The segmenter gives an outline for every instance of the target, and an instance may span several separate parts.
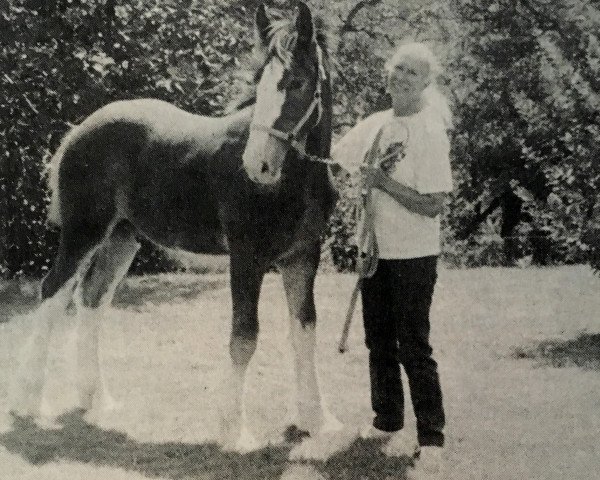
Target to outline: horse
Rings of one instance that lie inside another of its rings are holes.
[[[76,385],[79,407],[88,412],[98,404],[102,386],[98,344],[102,308],[110,304],[115,291],[139,249],[139,235],[159,246],[196,253],[229,255],[232,314],[228,371],[224,373],[228,401],[221,410],[221,439],[223,446],[235,450],[251,449],[254,441],[246,426],[243,397],[246,371],[257,345],[259,295],[264,274],[275,265],[281,273],[291,318],[290,335],[293,346],[298,413],[294,428],[313,437],[336,423],[323,404],[315,366],[315,317],[314,284],[320,257],[320,239],[337,199],[327,164],[315,160],[328,158],[331,144],[332,98],[329,56],[325,34],[307,6],[300,2],[293,20],[270,18],[263,4],[256,10],[254,56],[257,61],[252,94],[229,114],[212,118],[189,113],[163,101],[148,99],[117,101],[97,110],[67,134],[51,161],[50,185],[52,192],[48,218],[61,227],[57,257],[41,285],[43,315],[26,342],[18,400],[13,403],[17,415],[39,415],[49,338],[54,322],[70,304],[76,305],[78,322]]]

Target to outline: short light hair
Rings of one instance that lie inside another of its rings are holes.
[[[435,79],[440,74],[442,69],[436,56],[428,46],[420,42],[411,42],[402,44],[386,62],[384,66],[387,72],[391,72],[401,63],[404,58],[409,57],[415,58],[423,62],[428,65],[431,79]]]

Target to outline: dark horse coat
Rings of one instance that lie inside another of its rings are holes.
[[[190,114],[162,101],[147,99],[115,102],[95,112],[67,135],[53,159],[50,182],[53,189],[50,219],[61,226],[60,244],[54,265],[42,284],[42,316],[25,347],[25,371],[21,398],[14,407],[17,412],[38,413],[50,334],[54,320],[74,298],[80,318],[77,359],[79,372],[77,379],[80,407],[91,409],[100,383],[98,352],[99,307],[110,303],[116,285],[125,274],[139,247],[135,236],[144,236],[159,245],[199,253],[229,253],[233,312],[230,347],[231,369],[224,382],[229,390],[223,420],[223,434],[227,444],[236,447],[243,439],[243,387],[246,368],[256,347],[258,328],[257,306],[263,275],[274,263],[280,266],[292,319],[291,332],[296,358],[299,428],[313,432],[321,428],[325,422],[314,362],[316,314],[313,291],[320,252],[320,238],[336,199],[325,164],[309,160],[274,136],[262,137],[274,150],[284,152],[284,159],[260,158],[263,166],[272,160],[278,181],[265,185],[254,182],[247,172],[254,158],[243,154],[248,145],[251,125],[266,122],[256,114],[273,95],[284,99],[270,127],[286,132],[301,124],[298,138],[305,142],[306,152],[327,158],[331,141],[331,93],[326,47],[307,7],[301,3],[295,21],[270,21],[263,6],[257,11],[256,26],[261,65],[254,78],[262,81],[254,103],[224,117],[214,118]],[[271,85],[265,70],[282,72],[280,80]],[[310,113],[315,98],[319,100],[319,108]]]

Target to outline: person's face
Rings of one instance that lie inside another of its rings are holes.
[[[388,74],[388,91],[393,98],[419,98],[424,89],[429,85],[430,79],[429,65],[425,62],[417,58],[410,56],[406,56],[401,58],[397,64]]]

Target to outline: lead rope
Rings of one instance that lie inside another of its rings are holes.
[[[347,349],[347,342],[351,323],[356,306],[357,299],[365,278],[371,278],[374,274],[377,268],[378,260],[379,255],[373,222],[374,218],[372,204],[372,187],[367,188],[363,185],[361,188],[360,203],[360,221],[357,242],[358,249],[357,268],[358,277],[350,299],[340,340],[338,346],[339,353],[344,353]],[[372,166],[377,158],[380,140],[383,132],[383,128],[381,128],[375,138],[372,146],[367,153],[363,162],[367,166]]]
[[[361,223],[359,223],[357,268],[358,278],[350,299],[340,340],[338,346],[338,352],[343,353],[348,349],[347,342],[351,323],[355,309],[358,295],[362,288],[365,279],[371,278],[376,273],[379,257],[379,252],[374,227],[374,213],[372,205],[372,188],[366,188],[362,186],[359,208]],[[405,148],[409,138],[409,131],[406,127],[406,137],[404,141],[399,143],[379,159],[378,164],[387,174],[392,167],[387,165],[389,160],[405,158]],[[379,155],[379,146],[383,130],[383,126],[378,132],[369,151],[366,155],[363,163],[368,166],[372,166]]]

